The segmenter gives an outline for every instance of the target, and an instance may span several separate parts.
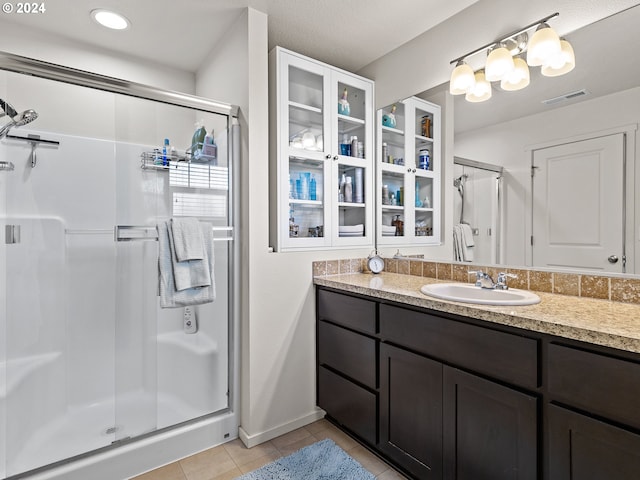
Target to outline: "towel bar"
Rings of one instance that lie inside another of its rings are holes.
[[[155,226],[116,225],[114,228],[114,240],[117,242],[140,241],[158,241],[157,231]],[[233,233],[233,227],[226,226],[224,227],[219,227],[213,226],[212,229],[215,232],[222,232]],[[214,237],[213,241],[232,241],[234,236],[228,236],[226,237]]]

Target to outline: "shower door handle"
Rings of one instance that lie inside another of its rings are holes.
[[[20,243],[21,231],[21,225],[5,225],[5,244],[15,244]]]
[[[617,263],[619,259],[618,256],[614,255],[612,255],[608,257],[608,262],[612,264],[613,264]]]

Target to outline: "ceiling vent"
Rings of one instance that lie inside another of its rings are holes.
[[[547,105],[551,105],[566,101],[572,99],[590,94],[586,89],[582,89],[577,91],[572,92],[556,97],[544,100],[541,102]]]

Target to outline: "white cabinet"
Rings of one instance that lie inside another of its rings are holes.
[[[373,184],[375,159],[374,144],[374,130],[373,83],[374,82],[278,47],[270,53],[270,124],[271,136],[270,205],[271,211],[270,242],[279,251],[321,249],[332,247],[360,247],[373,245],[374,205],[375,200]],[[346,89],[349,111],[339,110],[339,101]],[[352,183],[341,191],[342,178]]]
[[[441,243],[440,225],[441,195],[441,135],[440,106],[412,97],[379,110],[376,121],[378,162],[377,175],[377,246],[430,245]]]

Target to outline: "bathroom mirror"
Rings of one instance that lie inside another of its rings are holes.
[[[640,64],[637,60],[637,49],[640,45],[640,6],[636,6],[565,35],[575,50],[576,66],[572,72],[560,77],[543,77],[537,68],[530,68],[531,82],[527,88],[513,92],[502,91],[497,83],[492,83],[493,97],[482,103],[467,103],[462,95],[453,97],[454,113],[454,156],[503,167],[502,230],[498,260],[500,264],[583,271],[615,272],[631,274],[640,272],[640,248],[636,254],[637,231],[640,224],[640,203],[635,192],[640,190],[640,168],[635,167],[637,156],[636,139],[640,113]],[[590,155],[602,147],[588,144],[579,157],[561,147],[604,137],[615,137],[616,149],[612,154]],[[460,176],[454,171],[443,186],[444,194],[457,197],[459,190],[452,181]],[[416,95],[426,99],[448,89],[448,82]],[[557,247],[562,254],[550,259],[539,252],[540,241],[552,250]],[[552,169],[545,161],[550,158],[575,160],[562,163],[550,181]],[[578,251],[577,243],[582,243],[585,257],[578,262],[567,258],[567,252]],[[615,233],[613,245],[597,248],[605,233]],[[543,209],[538,202],[536,190],[542,188],[550,204]],[[460,213],[458,208],[443,214],[458,225]],[[466,222],[473,223],[472,205],[465,202]],[[605,185],[600,178],[616,169],[615,178]],[[551,216],[560,212],[561,233]],[[474,263],[492,264],[491,259],[475,258]],[[475,235],[487,233],[472,225]],[[614,155],[620,167],[612,167]],[[539,186],[543,177],[548,180],[543,187]],[[616,219],[615,224],[605,224],[609,219]],[[480,211],[486,208],[480,204],[476,204]],[[548,237],[541,240],[541,231]]]

